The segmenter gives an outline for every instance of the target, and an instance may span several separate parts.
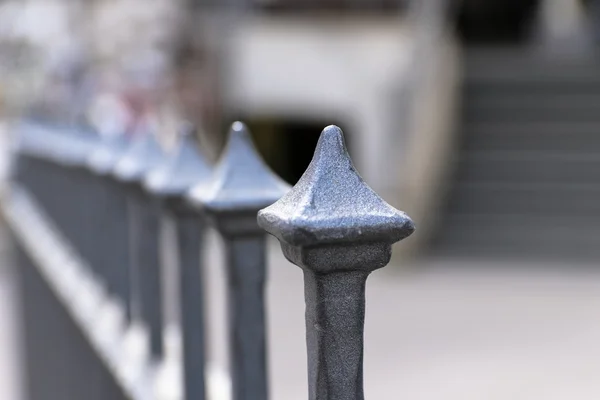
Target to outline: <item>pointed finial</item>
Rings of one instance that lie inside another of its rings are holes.
[[[343,131],[338,126],[330,125],[323,129],[323,130],[316,146],[314,158],[320,159],[318,162],[327,163],[336,163],[338,162],[352,166],[352,162],[349,156],[346,146]]]
[[[206,161],[200,151],[196,140],[188,126],[183,126],[179,133],[179,142],[175,154],[169,158],[160,166],[149,173],[144,180],[144,186],[146,190],[155,195],[169,197],[182,195],[192,188],[194,185],[202,183],[209,179],[211,175],[211,168]]]
[[[403,239],[414,231],[414,224],[406,214],[393,208],[374,192],[363,180],[355,169],[347,151],[342,130],[336,126],[328,126],[323,131],[317,145],[314,157],[306,171],[297,184],[275,204],[260,211],[258,215],[259,225],[285,243],[296,246],[305,246],[336,243],[373,242],[379,241],[391,244]]]
[[[289,186],[270,170],[256,150],[254,146],[247,127],[241,122],[234,122],[230,129],[228,142],[218,162],[212,179],[204,185],[198,185],[191,190],[188,197],[189,202],[194,206],[214,213],[252,211],[256,212],[261,208],[273,203],[289,190]]]
[[[116,164],[113,173],[116,178],[123,182],[132,182],[142,179],[144,175],[157,166],[163,161],[165,156],[154,134],[150,133],[143,133],[143,136],[137,139],[124,155]]]
[[[345,146],[341,128],[330,126],[323,130],[312,161],[299,182],[281,199],[258,213],[258,225],[278,238],[285,258],[304,269],[309,399],[364,399],[363,380],[363,352],[366,279],[371,272],[386,265],[390,261],[392,244],[410,235],[414,230],[414,225],[407,215],[393,208],[368,187],[354,168]]]
[[[101,144],[90,156],[87,161],[88,168],[93,172],[99,175],[104,175],[108,174],[113,170],[115,165],[121,157],[125,154],[130,143],[129,139],[123,134],[119,134],[110,137],[104,138]]]

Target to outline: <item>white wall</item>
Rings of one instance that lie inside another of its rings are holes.
[[[358,170],[369,185],[392,205],[407,212],[415,219],[421,234],[401,245],[410,253],[427,242],[428,234],[433,230],[452,147],[454,126],[454,107],[457,103],[460,64],[456,45],[451,36],[442,34],[438,44],[434,39],[429,54],[436,55],[411,63],[411,57],[428,52],[416,51],[416,41],[409,24],[398,18],[361,19],[247,19],[237,23],[231,39],[231,51],[227,60],[228,81],[226,104],[244,115],[341,121],[350,137],[352,155]],[[410,93],[409,78],[417,82],[410,104],[400,102],[399,95]]]
[[[389,130],[391,92],[407,65],[409,41],[404,24],[397,18],[371,20],[363,18],[354,20],[344,19],[281,19],[253,18],[242,22],[231,39],[230,68],[226,98],[226,104],[245,115],[259,115],[273,117],[290,117],[337,121],[342,121],[352,139],[355,163],[366,181],[376,190],[386,188],[395,178],[385,161],[396,157],[398,149],[390,149],[391,136],[404,134]]]

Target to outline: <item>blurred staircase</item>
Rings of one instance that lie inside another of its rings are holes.
[[[459,153],[436,247],[439,253],[465,255],[491,255],[594,258],[600,256],[600,61],[593,59],[557,62],[520,51],[472,51],[466,52]]]

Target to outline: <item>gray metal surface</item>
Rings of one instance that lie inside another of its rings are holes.
[[[217,165],[212,179],[208,183],[195,186],[188,197],[190,204],[201,212],[205,212],[224,238],[227,255],[227,298],[228,296],[230,363],[234,400],[264,400],[268,398],[265,325],[264,289],[266,276],[265,241],[264,234],[256,224],[256,216],[259,209],[273,203],[289,190],[289,186],[270,171],[253,146],[249,133],[243,123],[237,122],[232,125],[226,147]]]
[[[94,197],[94,222],[95,242],[94,251],[90,261],[104,281],[109,292],[117,296],[125,306],[127,319],[131,321],[132,315],[131,292],[131,277],[128,269],[124,267],[130,262],[130,256],[128,218],[126,194],[114,180],[110,173],[115,170],[117,164],[128,152],[133,143],[124,135],[105,138],[89,156],[87,162],[87,167],[95,178],[92,193]]]
[[[124,156],[131,144],[128,138],[124,135],[119,135],[117,136],[104,139],[100,144],[90,155],[87,161],[87,167],[93,172],[98,175],[106,175],[113,171],[117,162]]]
[[[118,183],[108,176],[100,176],[101,194],[101,218],[96,228],[98,240],[97,245],[99,265],[105,271],[108,289],[118,297],[125,307],[127,320],[131,320],[133,316],[131,277],[130,271],[128,267],[131,259],[131,253],[129,235],[129,218],[126,194]]]
[[[180,282],[180,295],[184,366],[184,391],[186,399],[205,398],[204,378],[204,360],[203,305],[203,291],[201,285],[201,277],[200,252],[203,227],[201,219],[189,210],[182,197],[194,185],[204,181],[210,176],[211,170],[199,150],[197,141],[190,127],[186,126],[181,129],[178,146],[174,154],[170,155],[163,163],[146,174],[142,183],[144,189],[162,211],[174,217],[177,230]]]
[[[191,128],[186,126],[181,130],[178,146],[174,154],[169,157],[167,161],[146,175],[143,184],[145,190],[161,204],[163,212],[173,218],[176,227],[178,260],[179,264],[180,315],[183,347],[183,391],[185,399],[202,400],[206,395],[204,376],[205,353],[204,346],[204,296],[201,259],[204,224],[202,217],[192,211],[182,198],[194,185],[204,183],[211,176],[211,168],[206,162],[199,150],[198,144]]]
[[[127,203],[129,239],[128,243],[130,254],[129,261],[122,266],[129,269],[131,284],[131,301],[133,317],[138,317],[146,324],[150,333],[150,346],[152,355],[157,358],[161,357],[163,352],[163,333],[162,298],[159,247],[159,218],[161,213],[160,205],[153,200],[149,199],[142,186],[145,178],[150,172],[164,164],[167,159],[159,144],[155,135],[149,132],[145,132],[140,135],[121,159],[116,163],[113,173],[114,178],[120,183],[127,196]]]
[[[151,198],[139,187],[130,189],[129,205],[132,253],[132,259],[130,265],[133,281],[133,293],[134,309],[138,310],[139,316],[149,329],[151,355],[158,359],[163,356],[163,333],[164,329],[163,316],[163,294],[161,278],[160,247],[160,221],[162,213],[162,205],[157,199]]]
[[[32,159],[37,166],[37,179],[31,183],[37,196],[41,196],[48,211],[76,249],[88,256],[89,243],[87,235],[91,231],[82,227],[88,222],[87,215],[88,197],[87,183],[89,182],[84,173],[88,158],[100,141],[99,136],[90,131],[64,126],[55,126],[34,121],[24,121],[16,125],[17,135],[16,145],[14,149],[21,159]]]
[[[23,283],[23,302],[31,305],[24,307],[27,334],[25,338],[28,355],[28,388],[36,393],[30,394],[31,399],[52,399],[75,398],[106,399],[139,398],[134,382],[118,371],[119,363],[124,355],[115,351],[123,347],[113,341],[117,336],[107,340],[101,321],[106,299],[96,285],[82,259],[76,254],[52,221],[32,196],[19,185],[14,185],[9,196],[3,198],[2,212],[15,237],[15,241],[21,252],[19,273]]]
[[[177,213],[175,218],[179,259],[179,281],[182,337],[183,343],[183,370],[184,400],[202,400],[206,398],[205,371],[205,329],[204,294],[202,274],[201,257],[204,228],[201,220],[191,213]]]
[[[265,305],[266,263],[266,233],[262,228],[279,238],[285,257],[303,268],[305,277],[306,321],[309,362],[309,391],[311,399],[363,399],[362,362],[366,279],[370,272],[387,264],[391,255],[391,244],[411,234],[415,227],[405,214],[389,206],[362,181],[346,153],[342,132],[336,126],[324,129],[310,167],[293,190],[269,169],[255,150],[246,127],[237,121],[231,128],[228,143],[214,171],[205,162],[192,135],[183,131],[178,151],[166,157],[151,134],[136,139],[124,152],[124,143],[103,142],[83,156],[71,148],[64,153],[55,149],[49,157],[40,157],[41,147],[35,145],[35,152],[21,154],[16,176],[28,184],[59,229],[58,237],[72,240],[72,252],[58,242],[37,248],[31,234],[12,218],[50,286],[68,303],[41,313],[38,323],[51,329],[55,345],[49,354],[63,361],[32,364],[31,377],[43,388],[33,398],[82,398],[88,389],[100,398],[123,383],[133,393],[149,395],[152,381],[137,381],[148,375],[155,361],[163,361],[163,304],[160,229],[164,215],[175,220],[179,261],[179,301],[181,309],[183,384],[184,399],[206,399],[205,374],[206,363],[202,256],[206,223],[212,224],[223,237],[225,246],[228,313],[228,342],[233,400],[266,400],[269,396]],[[88,301],[105,301],[97,278],[105,283],[110,293],[122,301],[128,314],[125,329],[122,366],[119,352],[107,351],[89,324],[93,317],[73,314],[82,306],[71,292],[92,290]],[[59,258],[46,265],[40,254],[55,246],[69,263],[77,263],[78,274],[71,268],[71,289],[60,288]],[[139,359],[129,340],[135,332],[132,318],[139,319],[149,331],[151,360]],[[54,365],[60,382],[42,376]],[[29,207],[25,195],[15,209],[21,213]],[[87,273],[81,255],[93,265],[94,276]],[[82,330],[78,337],[69,329],[69,325]],[[59,142],[68,146],[71,138]],[[27,343],[34,350],[38,344]]]
[[[164,154],[154,134],[150,132],[139,133],[140,137],[136,138],[128,149],[114,166],[112,173],[116,180],[126,183],[135,183],[143,181],[145,174],[149,173],[151,169],[158,167],[164,160]]]
[[[97,357],[77,325],[66,312],[62,303],[49,288],[48,284],[40,274],[25,250],[17,245],[18,278],[20,288],[25,337],[24,341],[26,356],[26,398],[30,400],[62,400],[66,399],[113,400],[122,400],[129,399],[114,380],[113,373]]]
[[[256,150],[246,126],[240,122],[235,122],[230,129],[228,142],[218,162],[211,180],[207,183],[195,186],[188,197],[189,202],[195,207],[208,213],[225,215],[229,212],[236,213],[247,211],[251,213],[276,201],[289,190],[289,186],[269,169]]]
[[[185,128],[181,130],[178,146],[175,153],[169,157],[167,161],[147,174],[144,179],[143,186],[152,195],[167,199],[171,197],[179,198],[194,186],[207,180],[211,173],[211,168],[206,161],[201,153],[196,139],[193,132]]]
[[[391,207],[369,188],[355,170],[347,152],[342,131],[338,127],[330,126],[323,130],[313,159],[306,172],[294,188],[274,204],[259,212],[257,221],[261,227],[279,239],[285,258],[304,269],[309,389],[309,399],[314,400],[338,399],[359,400],[364,399],[363,382],[363,347],[366,279],[371,272],[386,265],[390,261],[392,244],[412,234],[415,226],[407,215]]]

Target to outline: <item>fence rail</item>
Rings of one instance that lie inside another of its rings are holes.
[[[342,130],[331,125],[322,132],[314,157],[305,174],[292,189],[269,169],[256,151],[246,127],[238,121],[231,128],[227,145],[216,166],[206,163],[189,128],[182,129],[176,151],[165,154],[151,133],[127,141],[122,137],[102,139],[92,132],[75,131],[30,121],[15,127],[14,169],[12,186],[2,199],[2,209],[19,250],[28,365],[28,392],[30,400],[101,399],[199,399],[267,400],[268,394],[267,338],[265,333],[266,233],[278,238],[285,257],[304,271],[310,400],[363,400],[362,370],[366,280],[369,273],[389,263],[392,244],[412,234],[414,227],[410,219],[384,202],[358,175],[346,151]],[[214,384],[216,377],[205,358],[205,303],[202,258],[206,227],[215,227],[225,243],[231,393],[219,393]],[[178,280],[179,284],[179,328],[168,330],[163,313],[164,292],[162,276],[165,268],[163,226],[169,222],[175,226]]]

